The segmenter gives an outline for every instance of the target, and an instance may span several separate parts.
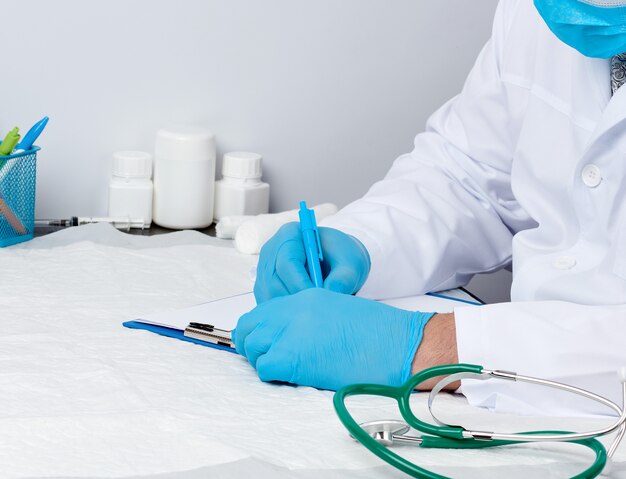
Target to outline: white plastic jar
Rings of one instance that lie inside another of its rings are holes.
[[[224,155],[223,159],[222,170],[223,179],[215,183],[215,202],[214,219],[219,220],[227,216],[252,215],[266,214],[269,210],[269,201],[270,185],[261,181],[262,175],[262,158],[259,154],[247,152],[232,152]]]
[[[157,135],[155,155],[153,220],[161,226],[174,229],[184,229],[203,228],[212,224],[213,220],[216,148],[215,135],[207,129],[198,127],[173,127],[159,130]]]
[[[129,218],[131,227],[138,228],[149,227],[152,220],[153,184],[151,179],[153,162],[152,157],[149,153],[138,151],[123,151],[113,154],[113,160],[112,177],[109,184],[109,192],[108,215],[114,218]]]

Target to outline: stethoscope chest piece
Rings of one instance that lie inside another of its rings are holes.
[[[360,424],[360,427],[368,434],[379,443],[388,447],[392,446],[396,436],[402,436],[410,430],[410,426],[403,421],[395,420],[380,420],[376,421],[371,421]],[[356,440],[352,435],[350,436]]]

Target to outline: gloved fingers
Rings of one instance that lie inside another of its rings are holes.
[[[256,363],[256,367],[259,378],[264,382],[275,381],[294,383],[294,374],[295,368],[294,357],[277,348],[270,348],[268,352],[258,357]]]
[[[245,343],[247,339],[260,325],[269,320],[278,324],[282,321],[280,314],[282,307],[279,303],[289,299],[286,297],[278,298],[259,304],[251,311],[242,315],[238,321],[235,329],[233,330],[232,337],[236,349],[239,354],[247,357]]]
[[[260,316],[256,313],[258,306],[254,310],[241,316],[238,321],[236,328],[232,333],[232,337],[237,353],[245,357],[245,341],[248,336],[257,326],[260,321]]]
[[[277,328],[266,322],[261,322],[248,334],[244,341],[243,348],[245,352],[245,356],[251,365],[256,368],[258,358],[267,353],[278,338],[280,336],[282,327]]]
[[[274,291],[280,292],[283,288],[286,295],[286,289],[275,275],[275,271],[274,267],[275,257],[274,247],[269,244],[271,240],[261,249],[261,253],[257,267],[257,273],[253,290],[257,304],[259,304],[272,298]]]
[[[323,272],[327,273],[324,287],[329,290],[345,294],[354,294],[363,286],[369,274],[370,266],[370,260],[368,251],[359,240],[338,230],[334,230],[330,228],[325,228],[319,232],[324,253]]]
[[[275,267],[277,275],[290,294],[294,294],[305,289],[311,288],[314,286],[311,280],[308,272],[305,266],[306,262],[306,258],[303,246],[301,241],[288,241],[282,245],[277,254]]]
[[[276,297],[290,295],[289,291],[281,279],[276,270],[276,260],[283,243],[277,245],[275,239],[271,239],[262,249],[257,268],[257,277],[253,289],[257,305]]]
[[[275,235],[262,247],[257,268],[257,276],[254,288],[254,292],[257,303],[262,303],[275,297],[288,295],[309,287],[310,279],[304,265],[306,260],[299,224],[296,222],[283,225]]]
[[[351,294],[356,293],[362,284],[362,276],[361,272],[347,265],[341,265],[332,268],[324,281],[324,288],[336,292],[346,294]]]

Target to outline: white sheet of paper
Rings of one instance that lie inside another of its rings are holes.
[[[248,312],[256,306],[256,301],[253,293],[245,293],[230,297],[196,305],[189,308],[182,309],[153,314],[135,320],[144,323],[184,330],[189,323],[198,323],[209,324],[214,327],[226,331],[232,331],[237,325],[240,316]]]
[[[135,320],[140,322],[182,330],[186,328],[189,323],[196,322],[211,325],[216,328],[227,331],[232,331],[236,326],[239,317],[252,309],[256,306],[256,302],[253,293],[251,292],[222,299],[199,304],[191,307],[179,310],[164,312],[148,315]]]

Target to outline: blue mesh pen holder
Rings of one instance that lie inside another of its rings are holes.
[[[7,156],[0,156],[0,247],[4,247],[32,239],[34,231],[34,217],[36,182],[36,156],[40,148],[34,146],[33,149]]]

